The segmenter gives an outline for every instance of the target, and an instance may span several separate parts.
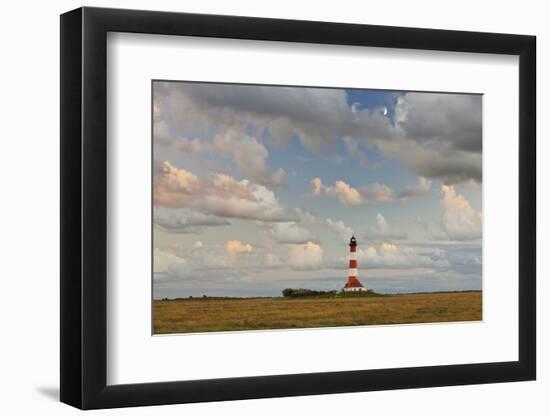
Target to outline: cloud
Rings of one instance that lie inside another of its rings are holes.
[[[470,181],[480,183],[482,178],[481,148],[482,144],[482,102],[481,95],[421,93],[407,93],[397,99],[395,110],[395,125],[370,137],[369,142],[377,147],[380,152],[387,158],[400,160],[423,177],[439,179],[449,185]]]
[[[399,198],[405,200],[409,198],[423,195],[429,193],[431,190],[432,185],[432,181],[427,179],[424,177],[418,177],[416,184],[408,186],[407,188],[399,193]]]
[[[425,236],[428,240],[448,240],[448,237],[444,231],[441,223],[433,223],[425,219],[418,215],[415,221],[421,227],[424,232]]]
[[[170,207],[186,207],[199,194],[201,187],[201,183],[198,177],[184,169],[175,168],[170,162],[166,161],[161,163],[155,162],[154,171],[154,203],[161,206]]]
[[[235,218],[274,222],[295,220],[295,215],[282,207],[272,191],[261,185],[252,183],[247,180],[238,180],[228,175],[218,173],[210,176],[198,177],[189,171],[174,166],[168,161],[160,162],[156,161],[154,169],[153,200],[155,205],[164,207],[177,208],[187,207],[208,215],[231,218]]]
[[[322,265],[323,259],[323,250],[320,245],[310,241],[302,245],[291,245],[289,248],[289,253],[288,266],[297,270],[312,270],[317,269]]]
[[[153,122],[153,136],[155,144],[162,146],[170,146],[172,142],[172,135],[170,131],[167,123],[163,120],[158,120]]]
[[[252,136],[245,135],[233,129],[228,129],[216,135],[212,146],[213,150],[225,155],[231,155],[238,169],[248,175],[251,179],[260,184],[270,186],[279,186],[284,184],[284,170],[278,169],[274,174],[270,174],[267,165],[268,152],[265,146]]]
[[[230,224],[228,220],[213,215],[205,214],[198,212],[192,212],[190,216],[184,222],[189,225],[202,226],[221,226]]]
[[[268,248],[234,239],[228,241],[224,244],[209,244],[199,241],[184,243],[176,243],[164,248],[156,248],[154,252],[154,265],[155,279],[165,281],[193,281],[200,282],[205,286],[216,283],[229,281],[240,282],[241,287],[243,281],[260,279],[263,273],[271,270],[286,269],[306,270],[315,269],[321,264],[314,259],[320,254],[315,243],[309,242],[304,245],[285,245],[281,247]],[[290,264],[289,262],[291,252],[296,257]],[[302,260],[297,259],[301,252],[306,257]],[[306,248],[300,251],[301,246]]]
[[[242,273],[242,268],[252,262],[251,258],[255,255],[255,251],[252,245],[243,243],[239,241],[227,241],[226,245],[214,244],[209,245],[202,242],[199,244],[195,243],[189,246],[180,246],[173,250],[180,256],[188,260],[191,271],[188,276],[197,277],[206,282],[216,277],[235,277]],[[204,280],[206,271],[208,274]]]
[[[328,217],[325,221],[326,225],[338,234],[338,235],[343,242],[347,242],[353,234],[352,229],[345,224],[342,220],[333,220]]]
[[[367,239],[396,239],[398,240],[407,238],[407,234],[399,231],[390,225],[382,214],[378,213],[376,217],[376,222],[375,226],[371,227],[368,232],[366,236]]]
[[[319,196],[321,193],[323,185],[321,179],[317,177],[313,179],[309,182],[313,185],[312,195],[317,196]]]
[[[388,243],[381,243],[380,245],[374,246],[370,246],[366,249],[358,248],[357,251],[358,269],[385,268],[394,268],[433,267],[445,267],[449,266],[449,262],[439,254],[432,256],[425,254],[421,254],[414,248]]]
[[[471,240],[480,239],[482,235],[482,213],[473,209],[468,201],[462,195],[457,193],[454,187],[443,185],[441,188],[442,197],[441,204],[443,210],[442,221],[443,228],[448,238],[452,240]]]
[[[156,117],[164,120],[184,137],[195,131],[202,137],[208,137],[214,128],[219,132],[235,131],[239,134],[229,141],[236,147],[251,148],[255,162],[252,166],[261,167],[263,158],[261,138],[268,138],[271,144],[284,145],[296,136],[305,148],[313,152],[334,149],[339,138],[343,138],[347,150],[356,156],[361,144],[377,149],[385,158],[400,160],[420,176],[440,180],[449,185],[470,181],[481,182],[482,174],[481,148],[482,144],[482,100],[480,95],[431,93],[410,93],[395,95],[392,113],[380,108],[372,109],[349,105],[345,89],[304,88],[219,84],[154,82],[154,105]],[[266,171],[260,168],[261,175],[253,178],[257,183],[270,182],[271,174],[264,178]],[[241,139],[245,133],[255,139]],[[235,160],[235,153],[227,151],[231,155]],[[241,169],[249,168],[241,164]]]
[[[232,159],[238,170],[259,184],[269,186],[280,186],[285,184],[284,182],[285,170],[279,169],[273,173],[269,172],[267,161],[269,154],[267,148],[256,138],[246,134],[235,126],[228,128],[224,128],[215,135],[211,142],[203,140],[182,138],[176,139],[171,142],[161,139],[164,138],[162,128],[155,135],[162,143],[170,145],[175,149],[183,153],[202,152],[206,152]]]
[[[294,244],[286,245],[286,257],[260,247],[256,250],[251,244],[235,240],[227,242],[225,246],[215,245],[199,245],[195,243],[186,247],[173,247],[168,250],[154,249],[154,265],[155,279],[168,280],[193,280],[206,285],[213,284],[220,280],[229,279],[242,282],[257,277],[258,272],[285,268],[297,271],[318,271],[324,269],[342,270],[347,268],[347,258],[343,257],[333,261],[324,262],[324,251],[320,245],[311,241],[304,244]],[[364,249],[360,246],[356,252],[360,270],[377,269],[438,268],[448,268],[450,265],[445,251],[435,248],[402,246],[385,242],[377,245],[371,245]],[[463,258],[461,254],[454,263]],[[469,266],[474,261],[468,261]]]
[[[193,212],[187,217],[179,214],[177,210],[169,209],[159,207],[154,210],[154,223],[163,228],[166,232],[173,233],[198,233],[201,227],[207,227],[226,226],[232,224],[226,219],[215,216],[205,214],[198,212]]]
[[[159,278],[165,276],[172,276],[181,277],[185,276],[190,272],[191,268],[188,262],[184,259],[170,252],[155,248],[153,258],[153,265],[154,277]]]
[[[428,239],[434,240],[467,241],[475,241],[482,238],[482,212],[472,208],[469,201],[462,195],[457,192],[454,186],[443,185],[441,188],[441,203],[442,213],[440,222],[430,222],[421,217],[417,217],[416,221],[423,229]]]
[[[308,211],[304,209],[298,208],[294,208],[293,210],[298,219],[301,224],[307,225],[311,225],[317,222],[317,217]]]
[[[363,203],[363,199],[361,195],[357,189],[351,186],[347,183],[338,179],[333,186],[325,186],[324,189],[327,194],[335,197],[343,204],[350,207],[359,205]]]
[[[303,115],[311,123],[315,113],[304,115],[304,109],[300,110],[300,103],[296,102],[292,111],[287,105],[279,106],[287,94],[297,90],[276,91],[271,87],[242,86],[155,82],[154,87],[154,106],[156,118],[153,131],[155,143],[164,146],[171,146],[183,153],[194,152],[208,152],[224,157],[232,159],[237,169],[259,184],[269,186],[277,186],[284,185],[284,170],[279,169],[270,174],[267,162],[269,151],[261,141],[262,132],[267,129],[274,142],[285,142],[300,129],[300,123],[290,123],[289,117]],[[333,96],[312,92],[311,97],[313,108],[318,105],[318,99]],[[317,146],[318,139],[313,137],[309,140],[313,148]],[[170,125],[175,134],[170,134],[168,127]],[[188,135],[193,135],[194,139],[189,139]]]
[[[154,252],[154,271],[156,281],[173,282],[177,281],[183,285],[191,285],[204,289],[214,286],[214,287],[232,282],[242,291],[243,282],[252,282],[259,278],[262,272],[287,268],[288,261],[281,256],[287,254],[288,247],[284,247],[280,254],[260,246],[256,247],[251,244],[237,240],[231,240],[223,244],[209,244],[198,241],[181,244],[172,244],[166,248],[156,248]]]
[[[265,264],[264,262],[265,267],[272,269],[276,269],[280,268],[284,266],[279,257],[275,254],[271,253],[267,253],[265,256]]]
[[[390,202],[394,200],[394,190],[387,185],[378,183],[374,183],[360,188],[360,192],[363,198],[367,200],[374,201],[379,203],[383,203]]]
[[[362,205],[368,202],[385,203],[390,202],[394,200],[394,190],[385,184],[377,183],[370,184],[356,188],[342,180],[335,181],[334,186],[327,186],[323,184],[320,178],[315,178],[309,182],[313,185],[312,196],[319,196],[323,190],[328,195],[336,198],[344,205],[351,207]]]
[[[313,239],[311,233],[305,228],[299,225],[295,222],[280,222],[267,225],[268,235],[273,238],[277,242],[283,244],[304,244]]]
[[[449,143],[454,149],[471,152],[481,152],[482,146],[481,134],[482,112],[482,99],[481,95],[434,93],[408,93],[397,100],[397,109],[401,114],[399,126],[405,130],[409,139],[421,142],[431,142],[435,140]]]
[[[243,243],[238,240],[231,240],[226,242],[225,249],[228,253],[234,254],[232,253],[248,253],[252,252],[253,248],[250,244],[246,243],[246,244]]]
[[[356,159],[365,166],[368,161],[367,155],[358,147],[360,142],[356,139],[348,136],[341,139],[344,143],[346,150],[351,157]]]
[[[154,82],[154,101],[164,118],[168,119],[182,132],[194,130],[208,131],[213,125],[222,128],[235,127],[244,132],[247,126],[255,126],[266,132],[274,143],[281,144],[288,143],[293,136],[297,136],[305,147],[313,151],[317,150],[325,144],[333,142],[343,121],[349,117],[350,113],[345,90],[281,87],[248,85],[196,83]]]

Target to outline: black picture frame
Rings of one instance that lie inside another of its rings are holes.
[[[61,15],[61,305],[60,313],[61,327],[61,401],[82,409],[89,409],[277,397],[532,380],[536,378],[536,87],[536,38],[532,36],[303,21],[148,11],[93,8],[84,7]],[[108,32],[120,32],[328,44],[515,55],[519,57],[519,361],[402,368],[281,375],[119,385],[107,386],[107,180],[106,41]]]

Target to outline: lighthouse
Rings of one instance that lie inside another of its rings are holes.
[[[358,266],[356,254],[357,243],[356,238],[352,235],[349,245],[350,249],[349,262],[349,267],[348,280],[344,287],[342,291],[345,292],[355,292],[368,291],[360,282],[357,277]]]

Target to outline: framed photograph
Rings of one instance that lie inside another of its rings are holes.
[[[93,8],[81,8],[61,15],[61,401],[83,409],[199,402],[532,380],[536,377],[536,257],[535,37],[530,36],[242,17]]]

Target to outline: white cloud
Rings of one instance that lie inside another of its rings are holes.
[[[347,242],[352,237],[353,233],[352,229],[345,224],[342,220],[334,220],[327,218],[324,223],[334,231],[335,231],[343,242]]]
[[[294,208],[294,212],[299,220],[300,223],[306,225],[313,225],[318,220],[317,217],[308,211],[304,209],[298,208]]]
[[[431,256],[419,253],[414,248],[387,243],[381,243],[380,245],[374,246],[370,246],[366,249],[358,248],[357,253],[358,269],[381,268],[402,268],[425,267],[445,267],[449,265],[448,261],[439,254],[436,256]]]
[[[164,276],[168,275],[169,276],[184,277],[190,272],[191,268],[188,262],[184,259],[170,252],[155,248],[153,259],[153,269],[155,277]]]
[[[294,220],[296,216],[281,206],[273,192],[262,185],[252,183],[247,180],[237,180],[231,176],[220,173],[200,178],[185,169],[175,167],[169,161],[155,163],[154,175],[154,204],[158,206],[177,208],[185,207],[193,209],[207,215],[222,217],[247,219],[273,222]]]
[[[462,195],[457,193],[454,187],[443,185],[441,189],[442,195],[441,205],[443,210],[442,221],[442,225],[448,238],[452,240],[471,240],[480,239],[482,235],[482,213],[473,209],[468,201]]]
[[[351,207],[358,206],[369,202],[384,203],[390,202],[394,200],[394,190],[390,187],[384,184],[378,183],[374,183],[356,188],[342,180],[335,181],[334,186],[325,186],[318,176],[309,182],[313,185],[312,196],[319,196],[323,190],[328,195],[336,198],[344,205]]]
[[[191,251],[185,250],[181,251],[187,258],[191,267],[194,276],[207,277],[206,281],[211,280],[213,271],[219,273],[220,276],[234,276],[239,274],[244,266],[250,263],[249,259],[255,252],[228,252],[225,247],[218,245],[203,245],[199,248],[194,247]]]
[[[313,239],[311,233],[305,228],[299,225],[295,222],[281,222],[277,223],[267,224],[268,235],[273,238],[276,242],[284,244],[304,244]]]
[[[311,183],[313,187],[312,194],[315,196],[319,196],[321,193],[323,185],[321,179],[317,177],[313,179],[312,179],[310,183]]]
[[[240,258],[238,252],[230,253],[223,245],[208,245],[201,241],[196,241],[185,244],[172,244],[167,248],[156,248],[154,254],[154,263],[165,266],[161,269],[155,266],[155,272],[161,272],[165,275],[175,278],[204,279],[204,271],[215,271],[213,270],[228,271],[233,270],[239,266]],[[245,250],[244,254],[249,255]],[[244,259],[250,256],[243,256]]]
[[[381,213],[378,213],[376,217],[376,224],[370,228],[366,236],[367,239],[407,239],[407,234],[400,231],[391,226],[386,219]]]
[[[432,222],[428,221],[420,216],[418,216],[415,221],[422,229],[425,235],[428,240],[448,240],[448,238],[442,227],[441,223],[437,223],[433,224]]]
[[[265,256],[265,265],[266,267],[271,269],[275,269],[283,267],[283,264],[280,259],[276,254],[271,253],[267,253]]]
[[[289,246],[289,254],[288,265],[292,268],[298,270],[310,270],[317,269],[321,266],[323,259],[323,250],[320,245],[310,241],[302,245],[293,245]]]
[[[169,130],[168,124],[163,120],[158,120],[153,123],[153,136],[155,144],[163,146],[169,146],[172,142],[173,138]]]
[[[347,183],[343,181],[337,180],[334,186],[325,186],[324,188],[326,193],[337,198],[343,204],[347,206],[357,206],[363,203],[363,199],[361,195],[357,189],[351,186]]]
[[[288,246],[283,247],[278,253],[261,246],[256,247],[249,243],[231,239],[224,244],[208,244],[201,241],[190,242],[186,244],[172,244],[162,249],[156,248],[154,252],[154,271],[156,280],[169,281],[177,280],[182,283],[193,281],[202,288],[228,281],[241,282],[258,278],[258,272],[288,268],[287,258],[281,256],[288,254]]]

